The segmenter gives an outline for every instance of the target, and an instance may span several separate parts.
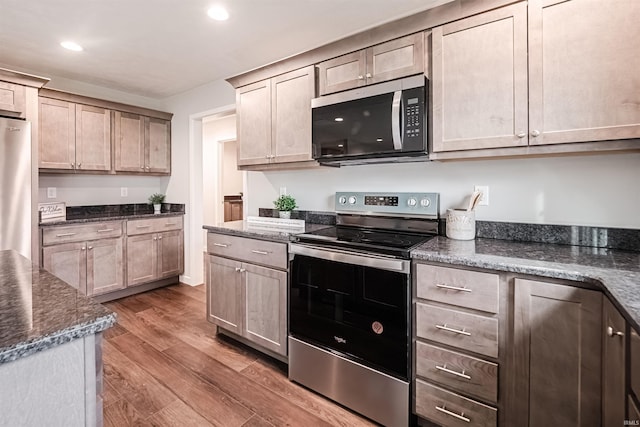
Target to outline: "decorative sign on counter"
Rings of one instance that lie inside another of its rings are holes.
[[[40,219],[40,223],[46,223],[66,220],[66,204],[63,202],[54,202],[52,203],[39,203],[38,207]]]

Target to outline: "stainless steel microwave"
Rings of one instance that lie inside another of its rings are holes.
[[[428,84],[423,74],[411,77],[392,81],[316,98],[312,100],[312,138],[313,158],[322,164],[337,166],[348,164],[359,164],[424,160],[427,155],[427,117],[426,112]]]

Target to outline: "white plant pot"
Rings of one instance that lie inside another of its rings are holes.
[[[156,204],[152,205],[154,206],[154,214],[160,214],[161,212],[161,204]]]
[[[284,219],[290,219],[291,213],[291,211],[279,211],[279,218]]]

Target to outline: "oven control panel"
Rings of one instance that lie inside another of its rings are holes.
[[[391,215],[426,216],[434,218],[439,218],[439,193],[417,193],[401,192],[397,193],[381,192],[337,192],[335,196],[335,208],[337,212],[344,213],[366,213],[370,214]]]

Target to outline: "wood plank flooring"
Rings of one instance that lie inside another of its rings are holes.
[[[286,365],[228,338],[215,335],[215,327],[205,320],[205,290],[203,285],[192,287],[181,284],[158,289],[104,304],[118,314],[118,323],[104,333],[103,349],[104,371],[104,427],[141,426],[218,426],[231,427],[300,426],[307,427],[324,426],[361,427],[378,425],[288,380]]]

